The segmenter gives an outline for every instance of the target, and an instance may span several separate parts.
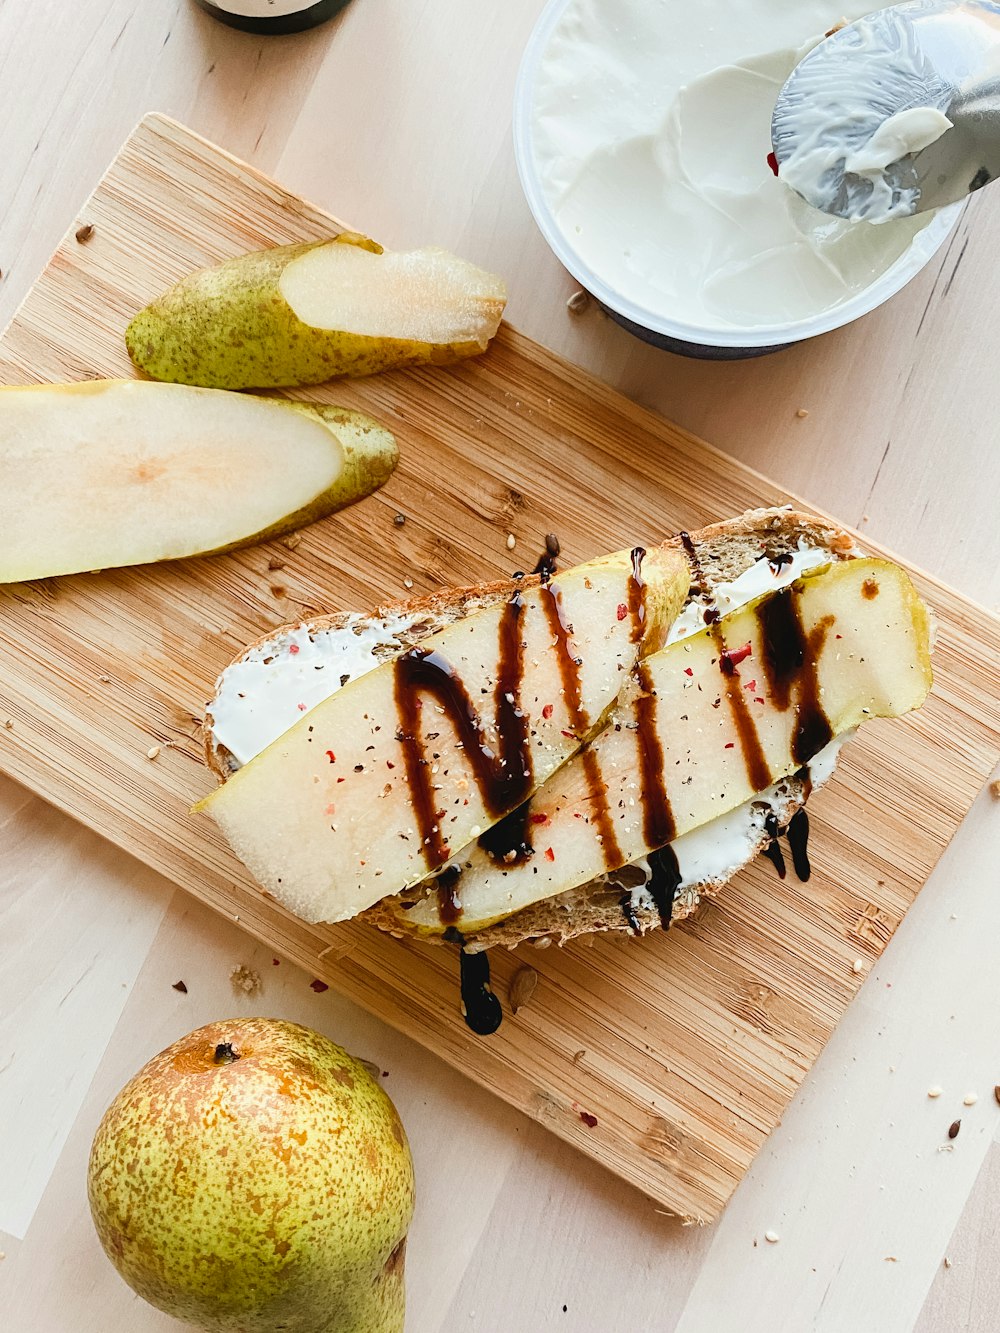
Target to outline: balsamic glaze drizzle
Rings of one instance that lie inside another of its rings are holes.
[[[632,904],[632,893],[626,893],[619,899],[619,904],[627,924],[634,936],[641,936],[642,932],[641,924],[636,914]]]
[[[681,875],[676,853],[669,843],[648,855],[648,862],[651,873],[647,888],[657,908],[662,928],[666,930],[670,928],[674,903],[681,880]]]
[[[785,829],[781,829],[773,812],[769,813],[765,821],[765,830],[770,840],[762,851],[775,867],[780,879],[784,880],[786,875],[784,856],[778,839],[783,833],[787,839],[793,867],[797,877],[803,883],[810,879],[811,867],[808,855],[809,821],[806,811],[800,808],[793,816]]]
[[[765,818],[765,831],[769,840],[762,853],[772,862],[780,879],[784,881],[786,874],[784,856],[779,840],[781,832],[776,815],[771,811]]]
[[[464,1018],[468,1027],[478,1035],[490,1035],[498,1030],[502,1022],[503,1014],[500,1001],[490,988],[490,964],[486,952],[470,953],[466,951],[464,936],[456,928],[452,927],[444,932],[444,939],[460,945],[460,984]]]
[[[811,867],[808,854],[809,821],[806,809],[799,809],[792,818],[787,828],[786,833],[796,875],[800,881],[806,882],[810,879]]]
[[[758,603],[756,615],[760,628],[763,663],[770,693],[777,708],[785,712],[795,701],[796,717],[792,740],[792,757],[800,764],[806,763],[833,738],[833,731],[821,703],[821,690],[818,672],[818,660],[834,617],[825,617],[807,634],[802,621],[799,590],[793,585]]]
[[[729,656],[717,612],[713,618],[706,612],[704,618],[709,628],[719,655],[719,666],[724,680],[724,692],[738,737],[749,780],[755,790],[764,790],[771,784],[771,773],[745,696],[737,667]],[[688,556],[692,572],[692,582],[703,598],[710,603],[710,611],[713,596],[711,587],[704,573],[692,539],[687,532],[681,532],[680,539]]]
[[[520,623],[525,606],[519,589],[505,605],[499,628],[499,662],[495,694],[496,748],[488,740],[482,720],[455,668],[440,654],[416,645],[395,660],[395,693],[405,766],[423,852],[429,870],[434,870],[446,863],[451,853],[440,823],[446,813],[436,808],[431,764],[426,755],[420,719],[424,696],[429,696],[440,706],[455,728],[488,812],[497,817],[517,806],[531,786],[532,770],[528,722],[519,702],[523,665],[523,642]],[[443,920],[447,918],[456,876],[446,876]]]
[[[453,924],[460,919],[462,908],[456,892],[456,888],[460,875],[460,869],[454,865],[443,868],[433,879],[437,894],[439,916],[442,922]]]

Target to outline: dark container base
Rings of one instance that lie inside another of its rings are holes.
[[[639,339],[655,347],[694,359],[714,361],[729,361],[751,359],[775,353],[793,344],[789,343],[757,347],[722,347],[711,345],[704,345],[674,338],[646,328],[628,319],[598,300],[601,309],[615,322]]]
[[[300,12],[271,18],[267,17],[254,18],[225,12],[202,0],[194,0],[198,6],[217,20],[234,29],[259,35],[283,35],[307,31],[331,19],[347,6],[348,0],[321,0]]]

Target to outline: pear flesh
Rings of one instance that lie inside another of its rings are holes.
[[[220,388],[237,389],[317,384],[339,376],[363,376],[401,366],[429,363],[444,365],[484,352],[498,328],[507,299],[503,280],[437,247],[393,254],[357,234],[343,233],[334,240],[275,248],[238,257],[187,276],[140,312],[127,328],[126,343],[135,365],[155,379]]]
[[[392,435],[362,413],[175,385],[123,380],[66,385],[0,388],[0,583],[151,562],[216,552],[276,536],[314,521],[372,492],[390,477],[398,454]]]
[[[637,587],[632,552],[624,551],[569,569],[547,584],[513,581],[510,601],[479,610],[423,639],[418,647],[357,677],[319,705],[196,807],[209,813],[259,882],[299,916],[311,921],[337,921],[352,917],[383,897],[422,880],[430,870],[499,821],[575,753],[613,705],[637,658],[663,644],[667,627],[686,598],[690,574],[683,554],[661,547],[649,553],[641,567],[645,615],[630,614]],[[401,671],[423,670],[428,662],[453,693],[448,705],[433,686],[401,684]],[[509,753],[503,718],[519,728],[522,749]],[[483,781],[483,765],[493,765],[497,782]],[[564,633],[554,633],[553,608],[557,608]]]
[[[723,618],[717,626],[671,644],[643,663],[636,699],[620,704],[607,728],[529,801],[525,826],[532,831],[534,854],[505,866],[474,844],[455,859],[461,870],[453,891],[460,907],[459,929],[476,930],[636,859],[748,801],[775,782],[797,771],[830,739],[875,716],[896,717],[920,706],[931,685],[928,614],[905,572],[886,561],[857,559],[826,566],[782,591],[768,594]],[[444,928],[432,893],[413,905],[410,895],[392,905],[409,926],[433,935]],[[661,792],[672,826],[667,838],[652,839],[648,813]],[[782,644],[774,626],[787,628],[789,610],[796,616],[802,639]],[[795,679],[782,680],[774,654],[788,653]],[[595,816],[602,797],[608,823]],[[741,739],[741,728],[749,727],[750,744]],[[730,655],[720,659],[720,641]],[[796,667],[797,647],[805,661]]]
[[[389,1098],[361,1062],[315,1031],[282,1020],[241,1018],[208,1025],[179,1039],[149,1062],[114,1099],[97,1129],[89,1160],[88,1193],[92,1217],[105,1252],[126,1282],[145,1300],[176,1318],[217,1333],[403,1333],[405,1239],[415,1205],[413,1168],[405,1132]]]

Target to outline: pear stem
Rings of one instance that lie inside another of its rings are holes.
[[[238,1051],[229,1043],[221,1043],[216,1046],[213,1059],[214,1064],[219,1065],[228,1064],[234,1062],[240,1058]]]

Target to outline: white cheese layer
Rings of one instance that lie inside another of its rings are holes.
[[[279,634],[255,648],[224,671],[209,707],[214,737],[241,765],[249,762],[311,710],[352,679],[374,668],[382,658],[399,652],[405,646],[398,636],[411,628],[418,616],[403,614],[387,618],[384,624],[373,624],[368,617],[355,613],[341,627],[311,631],[303,626]]]
[[[778,327],[815,318],[866,290],[901,258],[932,215],[896,219],[887,227],[863,227],[820,213],[776,178],[767,162],[774,106],[782,86],[806,50],[844,15],[854,21],[876,7],[867,0],[736,0],[682,5],[673,0],[567,0],[540,56],[533,99],[531,143],[535,169],[555,226],[587,267],[613,291],[650,315],[678,320],[709,335],[714,330]]]

